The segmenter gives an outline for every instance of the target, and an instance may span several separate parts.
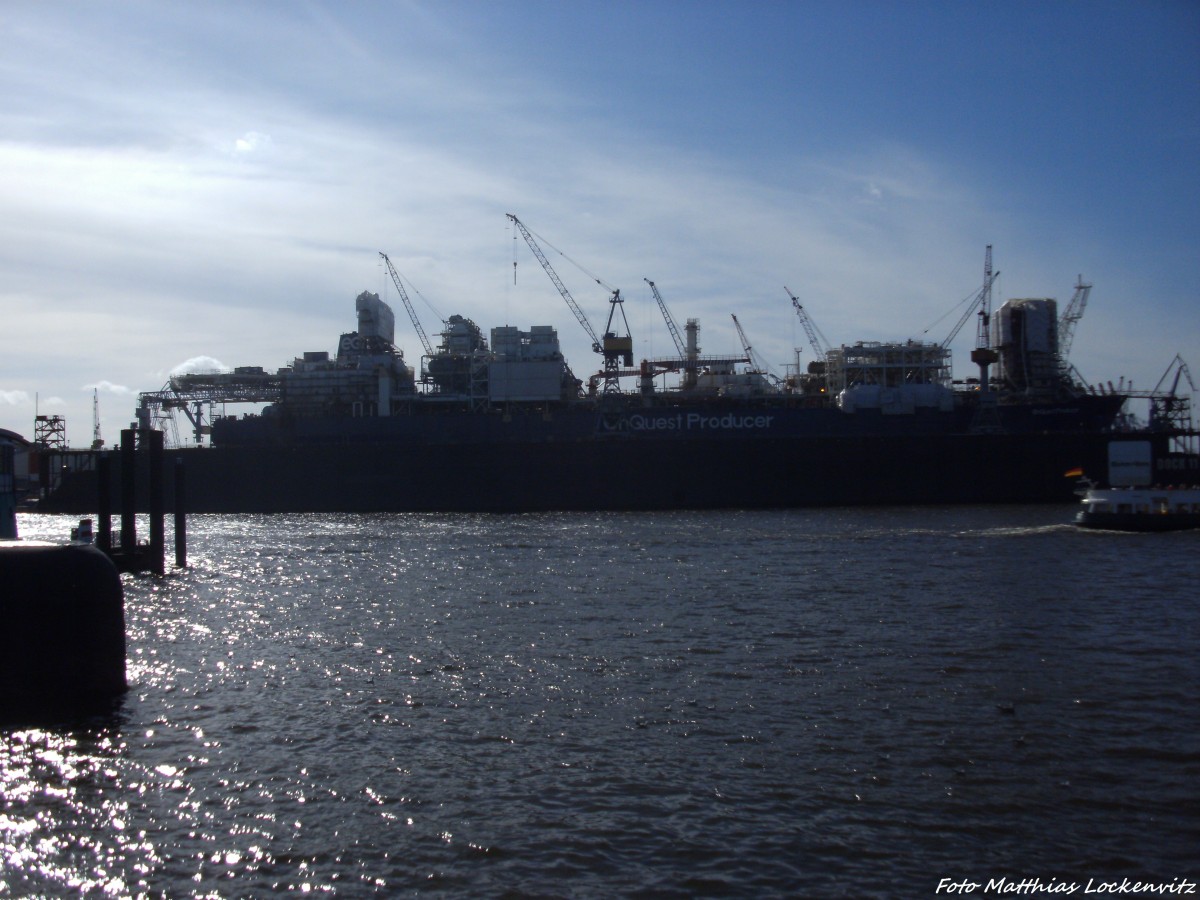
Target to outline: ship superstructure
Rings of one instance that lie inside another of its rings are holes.
[[[975,383],[955,385],[949,348],[929,341],[863,342],[827,349],[824,359],[803,378],[771,381],[743,357],[705,357],[698,352],[698,320],[688,320],[686,352],[680,359],[645,361],[639,369],[616,370],[616,376],[638,376],[636,391],[598,391],[606,373],[596,373],[586,391],[565,360],[553,325],[495,327],[486,338],[477,323],[458,314],[447,318],[439,346],[423,360],[424,376],[419,378],[394,343],[394,318],[390,307],[376,295],[364,292],[356,298],[359,329],[341,336],[335,356],[325,351],[307,351],[271,375],[259,367],[240,367],[229,373],[174,376],[163,391],[142,393],[138,420],[149,425],[178,408],[194,414],[193,424],[206,422],[201,405],[224,407],[232,403],[267,403],[260,416],[267,419],[324,421],[333,429],[343,420],[452,410],[480,414],[525,406],[593,411],[636,410],[737,401],[784,410],[825,409],[846,417],[880,415],[885,421],[932,412],[943,414],[944,427],[951,427],[981,402]],[[1058,410],[1061,425],[1086,407],[1101,408],[1111,417],[1120,409],[1123,396],[1085,391],[1064,376],[1064,366],[1056,354],[1053,300],[1018,300],[1004,305],[998,313],[998,373],[994,381],[998,408],[1015,407],[1032,410],[1041,402]],[[245,419],[217,415],[217,433],[230,440]],[[653,376],[668,370],[683,373],[675,387],[659,388]],[[196,433],[197,444],[212,432],[212,420]],[[1078,420],[1091,429],[1099,425],[1092,417]]]

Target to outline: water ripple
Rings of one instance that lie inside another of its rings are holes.
[[[1200,568],[1193,534],[1100,540],[1061,525],[1065,510],[1018,508],[499,516],[196,516],[190,535],[193,567],[163,579],[125,578],[131,691],[114,717],[68,728],[0,732],[0,895],[257,897],[287,891],[353,896],[393,895],[875,897],[930,895],[941,876],[1139,877],[1167,881],[1188,873],[1199,834],[1200,614],[1191,598]],[[25,537],[54,536],[69,520],[22,516]]]

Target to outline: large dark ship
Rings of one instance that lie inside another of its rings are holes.
[[[426,351],[414,368],[396,346],[393,310],[374,293],[357,296],[357,330],[342,335],[335,354],[309,351],[273,373],[257,367],[173,377],[164,389],[140,396],[138,428],[163,428],[180,411],[192,422],[191,446],[167,449],[167,464],[183,463],[191,512],[658,510],[697,508],[1072,501],[1075,483],[1066,473],[1081,471],[1098,484],[1200,479],[1180,440],[1192,437],[1186,397],[1152,395],[1150,422],[1132,428],[1124,412],[1129,391],[1086,387],[1066,362],[1063,347],[1091,288],[1081,282],[1061,317],[1053,299],[1010,300],[992,315],[990,247],[983,287],[958,324],[979,316],[973,378],[953,379],[948,341],[827,345],[794,295],[791,300],[818,355],[805,371],[771,378],[745,341],[745,356],[720,358],[700,354],[697,320],[678,330],[657,289],[650,283],[678,351],[671,358],[634,361],[620,294],[612,292],[607,328],[598,336],[527,231],[513,218],[593,342],[603,366],[584,383],[567,366],[554,327],[481,329],[469,319],[454,315],[444,322],[439,346],[430,345],[390,259],[384,259]],[[96,477],[86,459],[54,460],[46,463],[42,509],[80,513],[95,510]],[[259,404],[253,414],[225,415],[238,402]]]

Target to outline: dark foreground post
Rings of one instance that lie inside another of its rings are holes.
[[[136,432],[131,429],[123,429],[121,433],[121,502],[120,551],[125,554],[134,554],[136,550],[136,515],[135,511],[136,499]]]
[[[74,545],[11,544],[0,547],[0,722],[37,721],[107,711],[127,688],[122,584],[113,562],[95,547]]]
[[[15,449],[7,444],[0,444],[0,540],[17,540],[15,473]]]
[[[175,542],[175,565],[182,568],[187,566],[186,504],[186,495],[185,472],[182,460],[176,459],[174,467],[174,497],[175,501],[174,518]]]
[[[158,576],[165,573],[165,529],[164,525],[165,505],[163,478],[163,432],[158,430],[144,429],[140,433],[149,458],[150,532],[150,567]]]
[[[96,546],[103,552],[107,554],[112,551],[112,493],[111,489],[112,467],[112,459],[110,453],[102,450],[97,457],[97,497],[98,529],[96,535]]]

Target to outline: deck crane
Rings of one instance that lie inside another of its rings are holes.
[[[754,351],[736,315],[731,315],[734,325],[747,358],[758,373],[769,376],[770,374],[768,368],[759,356]]]
[[[745,350],[746,358],[752,367],[751,371],[775,384],[782,384],[763,360],[761,356],[754,352],[754,347],[750,347],[750,339],[742,328],[742,323],[738,322],[738,316],[733,316],[733,328],[738,329],[738,337],[742,344],[742,349]]]
[[[993,283],[1000,273],[992,270],[992,245],[987,245],[985,255],[984,278],[982,287],[970,298],[965,310],[946,338],[939,345],[946,349],[956,337],[972,314],[978,313],[978,323],[976,341],[976,350],[989,348],[990,342],[990,309],[991,291]],[[973,351],[972,360],[977,355]]]
[[[602,354],[604,363],[604,393],[619,390],[619,380],[622,364],[627,368],[633,365],[633,345],[619,289],[611,289],[609,314],[603,339],[598,338],[590,322],[559,277],[531,233],[517,217],[510,213],[508,217],[519,230],[532,251],[591,340],[593,351]],[[625,327],[625,337],[620,337],[613,331],[614,317],[619,307]]]
[[[426,334],[420,323],[414,308],[404,288],[397,272],[387,255],[380,250],[380,255],[384,261],[392,279],[402,300],[424,349],[426,356],[431,357],[435,354]]]
[[[992,263],[992,245],[988,244],[985,250],[984,279],[983,285],[977,297],[977,302],[979,306],[976,344],[970,355],[971,360],[979,366],[980,394],[984,399],[980,408],[982,424],[987,419],[986,427],[991,428],[995,423],[991,421],[993,400],[989,391],[989,376],[990,366],[999,360],[999,355],[991,345],[990,319],[992,286],[1000,271],[993,272]],[[942,344],[947,347],[953,336]],[[974,307],[974,302],[967,310]]]
[[[1176,354],[1156,386],[1155,391],[1159,393],[1170,378],[1171,386],[1168,395],[1173,397],[1177,395],[1181,379],[1185,380],[1194,393],[1197,389],[1187,364],[1180,354]]]
[[[1176,433],[1175,442],[1179,451],[1195,455],[1197,434],[1193,427],[1191,413],[1191,396],[1179,393],[1180,381],[1185,379],[1194,395],[1196,387],[1188,367],[1181,355],[1177,353],[1151,394],[1151,405],[1150,422],[1152,427]],[[1168,381],[1170,385],[1169,390],[1163,390]]]
[[[655,283],[647,278],[643,278],[650,287],[653,295],[661,311],[680,358],[686,358],[686,348],[675,323]]]
[[[1059,356],[1065,362],[1069,356],[1075,326],[1082,317],[1085,310],[1092,285],[1083,282],[1080,274],[1075,287],[1075,292],[1065,312],[1060,318],[1058,323],[1059,345]]]
[[[828,342],[812,320],[796,296],[785,286],[785,291],[788,295],[805,330],[817,360],[824,362],[828,353],[831,348]]]

